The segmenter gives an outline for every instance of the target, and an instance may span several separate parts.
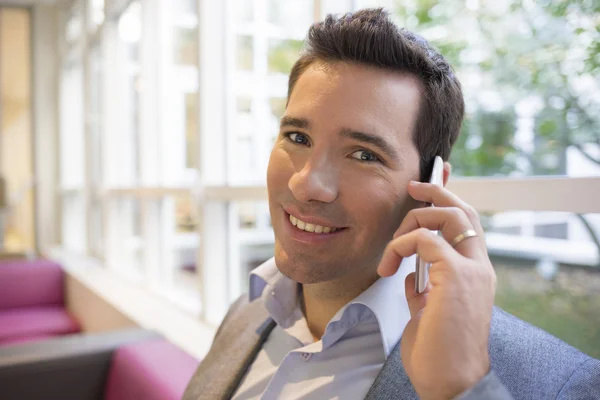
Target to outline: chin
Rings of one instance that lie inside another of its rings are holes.
[[[314,260],[302,255],[292,256],[276,244],[275,255],[275,262],[277,267],[282,274],[296,282],[303,284],[310,284],[324,282],[339,278],[340,270],[331,263]]]

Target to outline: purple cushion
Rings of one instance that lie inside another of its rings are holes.
[[[64,284],[64,274],[60,266],[54,262],[47,260],[35,260],[33,261],[4,261],[0,262],[0,310],[10,309],[20,307],[55,305],[62,305],[64,296],[63,286]]]
[[[133,344],[120,347],[115,353],[112,360],[105,393],[105,400],[127,400],[134,399],[157,400],[180,400],[188,383],[199,364],[197,360],[174,345],[163,339],[156,339]]]
[[[45,307],[39,307],[21,308],[10,310],[0,310],[0,344],[8,343],[20,338],[43,335],[59,335],[79,332],[80,328],[77,322],[60,306],[49,306]]]

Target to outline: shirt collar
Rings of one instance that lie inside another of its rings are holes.
[[[416,256],[404,258],[397,273],[390,277],[380,278],[366,290],[342,308],[332,319],[330,323],[341,320],[345,313],[351,312],[353,307],[365,306],[375,315],[379,328],[386,358],[400,339],[404,329],[410,318],[410,313],[405,295],[405,278],[409,273],[414,271]],[[290,319],[294,317],[298,299],[297,283],[284,275],[278,270],[273,257],[250,272],[250,285],[249,290],[250,302],[262,296],[268,311],[277,324],[284,327],[290,323]]]

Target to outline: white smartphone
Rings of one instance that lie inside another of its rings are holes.
[[[426,288],[428,280],[429,274],[430,263],[427,263],[421,260],[417,254],[416,263],[416,273],[415,288],[418,293],[423,293]],[[435,156],[434,163],[432,173],[429,182],[430,183],[441,186],[443,185],[443,159],[439,156]],[[439,231],[433,231],[436,235]]]

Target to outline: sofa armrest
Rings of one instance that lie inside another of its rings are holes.
[[[160,337],[154,332],[138,329],[97,334],[83,334],[69,335],[36,342],[32,342],[19,345],[0,347],[0,392],[5,400],[26,399],[30,400],[59,398],[65,400],[72,400],[102,399],[113,352],[122,345]]]
[[[53,261],[42,259],[35,260],[5,260],[0,263],[0,308],[4,310],[23,307],[64,305],[64,285],[65,275],[60,265]]]

